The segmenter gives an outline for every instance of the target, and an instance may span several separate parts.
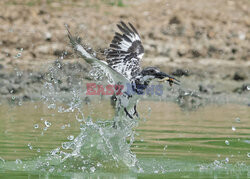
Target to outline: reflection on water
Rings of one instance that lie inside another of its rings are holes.
[[[89,166],[85,172],[103,172],[108,171],[112,173],[122,171],[122,174],[130,169],[116,163],[112,163],[111,159],[115,159],[121,156],[123,161],[136,154],[138,161],[130,165],[138,167],[135,171],[150,177],[151,174],[167,174],[170,176],[180,176],[180,171],[185,176],[189,177],[197,175],[198,172],[206,171],[208,175],[214,175],[212,171],[215,169],[225,169],[221,171],[222,175],[226,175],[225,171],[229,171],[241,172],[245,176],[249,175],[250,153],[250,112],[249,107],[245,106],[230,104],[221,106],[217,105],[207,106],[191,112],[182,111],[176,104],[171,103],[148,101],[141,101],[138,108],[141,118],[133,136],[134,143],[127,141],[125,146],[118,146],[124,143],[118,140],[128,140],[129,138],[122,138],[117,137],[123,132],[113,128],[109,122],[112,117],[114,112],[108,102],[104,101],[82,106],[80,110],[84,112],[84,118],[88,120],[90,115],[92,124],[86,125],[86,120],[83,124],[83,114],[78,111],[62,112],[67,109],[67,106],[59,105],[56,107],[50,107],[46,104],[33,102],[25,103],[21,106],[11,106],[2,104],[0,107],[0,166],[4,167],[9,170],[20,170],[20,166],[25,168],[32,167],[39,162],[44,161],[36,170],[40,171],[41,168],[48,172],[56,172],[64,171],[64,167],[68,167],[66,171],[84,171],[84,167]],[[106,158],[100,154],[107,156],[108,149],[104,147],[111,145],[113,153],[111,158]],[[97,136],[96,129],[101,130],[107,136],[103,138]],[[80,151],[82,158],[77,158],[77,145],[80,145]],[[48,155],[51,162],[46,169],[44,163],[48,162]],[[104,139],[110,139],[105,142],[113,141],[109,144],[103,145]],[[72,159],[64,163],[65,156]],[[72,142],[81,139],[85,140],[81,142]],[[68,143],[70,147],[64,147]],[[74,176],[79,176],[75,172]],[[66,172],[65,175],[71,175]],[[127,164],[133,160],[129,160]]]

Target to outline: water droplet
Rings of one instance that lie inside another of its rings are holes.
[[[83,172],[86,168],[87,167],[81,167],[81,168]]]
[[[58,68],[61,68],[61,63],[58,62],[57,65]]]
[[[0,159],[0,164],[5,163],[5,161],[1,156]]]
[[[216,160],[213,162],[215,166],[219,166],[220,165],[220,161]]]
[[[47,128],[49,128],[51,125],[51,123],[46,120],[45,121],[44,123]]]
[[[29,142],[27,146],[29,147],[30,151],[31,149],[32,151],[33,147]]]
[[[71,135],[66,138],[69,140],[73,140],[75,138],[73,137],[75,136]]]
[[[51,151],[51,154],[52,156],[59,152],[60,152],[60,148],[59,147]]]
[[[233,125],[232,127],[232,131],[236,131],[236,129]]]
[[[245,33],[241,32],[239,32],[238,36],[240,40],[245,40],[246,36]]]
[[[227,145],[231,145],[230,144],[228,140],[225,140],[225,144]]]
[[[236,120],[235,121],[238,123],[240,122],[240,118],[238,117],[234,119]]]
[[[45,32],[44,37],[45,35],[45,39],[48,41],[51,40],[52,36],[53,35],[49,32]]]
[[[21,57],[22,54],[20,52],[14,57],[17,58]]]
[[[225,159],[225,163],[228,163],[229,162],[229,158],[228,157]]]
[[[23,49],[22,47],[15,57],[16,58],[18,58],[22,56]]]
[[[52,173],[53,172],[55,168],[53,167],[49,169],[49,172]]]
[[[92,173],[95,172],[96,168],[95,170],[95,167],[91,167],[90,170]]]
[[[66,142],[62,143],[62,148],[65,149],[69,149],[69,148],[71,144],[69,142]]]
[[[55,109],[56,107],[56,105],[52,103],[52,105],[51,103],[48,107],[48,109]]]
[[[58,112],[61,113],[64,111],[64,108],[61,106],[58,107]]]
[[[40,127],[39,126],[38,124],[34,124],[34,128],[36,129]]]
[[[139,171],[139,173],[143,173],[144,171],[140,166],[139,169],[138,173]]]
[[[22,161],[20,159],[16,159],[15,163],[18,164],[22,164]]]
[[[22,77],[22,72],[18,71],[16,71],[16,76],[20,77],[21,75]]]
[[[250,158],[250,151],[248,154],[247,152],[247,157]]]
[[[104,134],[103,130],[101,129],[103,128],[99,128],[99,132],[101,136]]]

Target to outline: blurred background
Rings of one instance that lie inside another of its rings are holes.
[[[117,29],[116,24],[122,20],[134,24],[141,36],[146,53],[143,61],[143,65],[157,66],[169,73],[183,79],[184,83],[187,82],[186,87],[201,93],[211,94],[232,93],[243,94],[249,92],[250,78],[250,4],[249,0],[240,0],[236,1],[228,0],[198,0],[177,1],[173,0],[95,0],[0,0],[0,96],[9,99],[14,96],[25,100],[39,96],[44,75],[48,70],[48,64],[59,62],[68,75],[83,73],[87,71],[89,67],[83,61],[76,58],[71,49],[66,33],[65,25],[68,25],[73,34],[79,35],[87,45],[94,48],[99,56],[103,58],[102,53],[109,45],[114,34]],[[68,85],[66,81],[61,87],[64,91]]]
[[[106,177],[112,174],[118,178],[135,178],[139,176],[151,178],[160,176],[166,178],[249,178],[250,174],[250,109],[250,0],[101,0],[0,0],[0,178],[16,178],[23,174],[24,178],[37,176],[44,172],[47,179],[52,174],[77,178],[84,178],[85,174],[92,173],[99,177],[101,171]],[[72,34],[81,37],[83,44],[92,48],[100,59],[104,59],[103,51],[108,48],[120,20],[133,23],[141,37],[145,51],[142,66],[157,66],[163,71],[174,76],[181,81],[181,86],[164,84],[164,92],[162,96],[143,96],[138,106],[139,120],[132,120],[123,116],[124,130],[114,128],[114,109],[110,104],[109,96],[86,96],[86,82],[93,80],[98,83],[104,83],[100,75],[74,53],[70,45],[65,26],[68,26]]]

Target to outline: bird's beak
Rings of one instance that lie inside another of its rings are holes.
[[[157,79],[158,78],[160,79],[157,81],[162,82],[168,81],[170,86],[172,86],[173,83],[177,85],[180,85],[180,81],[173,77],[163,72],[161,72],[157,75]]]

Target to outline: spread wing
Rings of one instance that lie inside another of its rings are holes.
[[[128,23],[128,25],[127,26],[124,22],[120,22],[117,26],[122,33],[122,34],[116,32],[114,37],[106,54],[107,61],[109,66],[126,77],[129,80],[135,76],[141,71],[140,62],[141,59],[144,54],[144,49],[142,45],[140,37],[138,33],[132,24]]]
[[[113,84],[125,84],[130,82],[121,74],[113,69],[109,66],[108,66],[107,62],[98,59],[89,54],[80,43],[78,39],[72,36],[67,27],[66,27],[68,31],[68,36],[72,45],[74,49],[85,61],[93,66],[97,67],[104,72],[104,74],[108,77],[110,82]]]

